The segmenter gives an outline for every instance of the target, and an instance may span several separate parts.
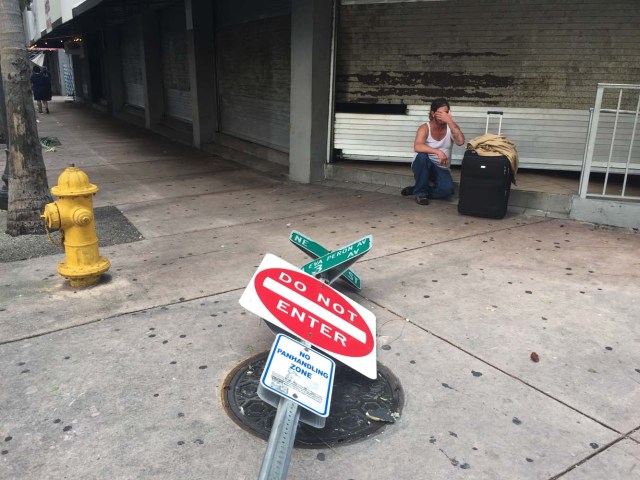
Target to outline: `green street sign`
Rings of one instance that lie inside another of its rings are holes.
[[[316,258],[329,253],[329,250],[303,234],[294,230],[290,236],[290,241],[300,248],[302,250]]]
[[[353,286],[359,290],[361,289],[361,280],[352,270],[348,269],[347,270],[343,272],[342,277],[343,278],[353,285]]]
[[[332,252],[303,234],[294,230],[290,236],[290,241],[303,251],[308,254],[313,258],[321,257]],[[357,274],[351,270],[348,269],[341,273],[343,278],[357,289],[361,289],[361,281]]]
[[[340,276],[359,258],[370,250],[373,236],[369,235],[351,244],[326,254],[302,266],[301,269],[305,272],[311,275],[318,275],[327,271],[326,277],[329,281],[329,283]]]

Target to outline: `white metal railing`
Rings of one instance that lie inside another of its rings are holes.
[[[628,195],[627,188],[630,171],[636,172],[640,166],[640,146],[636,136],[640,111],[640,85],[634,84],[615,84],[599,83],[594,106],[590,119],[579,190],[579,197],[584,198],[603,198],[619,200],[640,201],[640,196]],[[594,163],[606,161],[604,176],[603,188],[601,193],[589,192],[589,182]],[[613,171],[622,175],[621,184],[616,184],[610,189],[610,175]],[[615,108],[604,108],[608,103],[615,104]],[[622,107],[635,105],[635,110],[626,109]]]

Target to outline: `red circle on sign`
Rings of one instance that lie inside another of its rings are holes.
[[[336,291],[322,282],[299,271],[279,268],[269,268],[259,272],[256,276],[254,284],[259,299],[272,315],[281,323],[301,338],[324,350],[348,357],[362,357],[368,355],[374,348],[374,338],[365,320],[355,307]],[[329,319],[337,317],[353,327],[342,327]],[[307,300],[301,302],[300,296]]]

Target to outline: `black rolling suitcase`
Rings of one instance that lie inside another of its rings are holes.
[[[464,152],[461,168],[459,191],[458,212],[465,215],[501,219],[506,215],[512,177],[512,170],[510,160],[505,156],[481,156],[471,149]],[[488,112],[487,123],[487,128],[490,114],[500,114],[499,135],[502,119],[502,112]]]
[[[459,190],[458,213],[475,216],[501,219],[506,215],[512,176],[511,164],[506,156],[480,156],[474,151],[469,150],[464,153],[462,163]]]

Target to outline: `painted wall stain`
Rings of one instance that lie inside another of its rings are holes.
[[[510,54],[504,53],[499,53],[490,51],[480,52],[464,52],[432,52],[431,55],[436,56],[440,58],[449,58],[472,57],[506,57]]]
[[[438,86],[440,88],[449,88],[453,87],[464,88],[472,87],[477,88],[485,88],[489,87],[504,88],[513,85],[515,81],[514,77],[489,74],[477,75],[466,72],[401,71],[382,71],[384,72],[366,73],[359,73],[351,75],[339,75],[336,79],[338,83],[347,82],[356,82],[364,85],[379,86],[399,86],[428,85]]]
[[[425,104],[430,104],[433,99],[444,96],[446,98],[457,98],[490,100],[496,98],[502,98],[501,94],[495,94],[483,91],[468,90],[443,86],[444,87],[417,87],[395,88],[382,87],[370,90],[364,90],[354,89],[351,93],[355,96],[342,103],[397,103],[397,99],[403,99],[402,103],[415,104],[418,100]]]

